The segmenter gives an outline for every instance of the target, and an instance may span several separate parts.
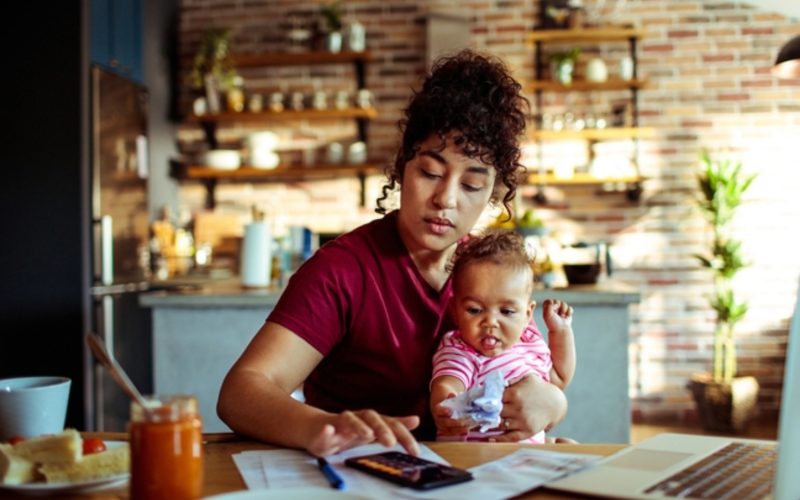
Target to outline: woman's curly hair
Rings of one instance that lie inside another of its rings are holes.
[[[505,266],[518,270],[531,272],[531,284],[532,282],[534,257],[527,251],[523,237],[515,231],[500,229],[489,229],[479,236],[473,237],[458,246],[448,267],[451,272],[454,286],[458,286],[459,278],[468,265],[478,262],[488,262]]]
[[[420,144],[435,133],[442,139],[442,150],[445,146],[445,135],[453,130],[461,135],[456,140],[468,157],[477,158],[495,168],[497,173],[491,200],[496,203],[504,185],[506,189],[501,202],[510,216],[511,212],[510,202],[515,196],[519,175],[524,169],[520,163],[520,139],[525,129],[528,101],[521,93],[521,86],[511,75],[504,63],[496,58],[482,55],[467,49],[452,56],[440,58],[435,62],[420,91],[413,94],[398,125],[402,133],[402,141],[393,164],[387,168],[388,183],[383,186],[381,195],[377,200],[377,212],[383,214],[387,211],[383,203],[402,180],[406,164],[417,154]]]

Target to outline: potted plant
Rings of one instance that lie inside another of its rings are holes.
[[[538,217],[533,209],[529,208],[525,210],[522,216],[515,220],[514,225],[515,229],[524,237],[531,236],[542,236],[547,234],[547,230],[542,219]]]
[[[190,82],[194,90],[204,92],[206,97],[209,111],[214,112],[220,112],[220,92],[226,92],[233,87],[238,76],[230,58],[230,29],[213,29],[205,32],[201,40],[193,60],[190,76]]]
[[[713,236],[708,253],[695,255],[702,267],[710,271],[714,281],[714,291],[708,301],[715,314],[715,323],[713,357],[713,372],[694,375],[689,384],[702,424],[707,430],[725,432],[741,432],[746,428],[754,412],[759,386],[755,377],[737,377],[736,350],[734,331],[737,323],[743,319],[748,309],[747,304],[738,299],[732,285],[733,277],[747,265],[741,255],[741,244],[732,233],[731,224],[745,193],[750,187],[756,175],[743,175],[741,163],[726,159],[712,159],[708,151],[702,151],[702,167],[698,177],[699,196],[696,203],[711,227]]]
[[[319,11],[320,17],[319,29],[324,41],[324,49],[332,52],[340,52],[342,45],[342,29],[343,25],[341,4],[341,0],[335,0],[322,4]]]
[[[573,47],[567,51],[554,53],[550,57],[552,75],[554,79],[563,85],[567,86],[571,85],[574,71],[581,49],[577,47]]]
[[[538,266],[535,265],[539,281],[547,288],[553,288],[557,282],[558,276],[555,265],[549,255],[545,255],[544,258]]]

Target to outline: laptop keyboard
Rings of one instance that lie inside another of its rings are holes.
[[[718,451],[646,490],[645,493],[674,497],[728,499],[742,500],[747,499],[760,499],[767,495],[772,487],[777,454],[775,445],[767,445],[744,443],[731,443]]]

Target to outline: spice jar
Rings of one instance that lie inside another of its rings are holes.
[[[203,476],[202,424],[196,398],[189,396],[176,395],[172,396],[155,396],[148,398],[146,410],[135,402],[131,403],[129,431],[130,435],[131,465],[130,497],[135,500],[168,499],[178,500],[199,498],[202,494]]]
[[[243,78],[239,76],[233,77],[232,86],[227,90],[226,97],[226,102],[228,110],[234,112],[243,112],[245,105],[245,98],[243,86],[244,82]]]

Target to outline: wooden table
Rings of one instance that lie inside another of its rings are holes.
[[[204,496],[247,489],[230,455],[247,450],[267,449],[271,447],[263,443],[246,439],[231,433],[204,434],[205,446],[205,459]],[[522,447],[530,447],[574,453],[596,454],[605,456],[617,451],[625,446],[620,444],[580,444],[530,445],[511,443],[476,443],[426,442],[425,444],[456,467],[469,468],[504,456]],[[74,496],[60,496],[59,499],[128,499],[128,491],[127,486]],[[573,498],[551,490],[540,489],[517,498]],[[106,440],[127,440],[127,433],[84,433],[84,437],[99,437]]]

